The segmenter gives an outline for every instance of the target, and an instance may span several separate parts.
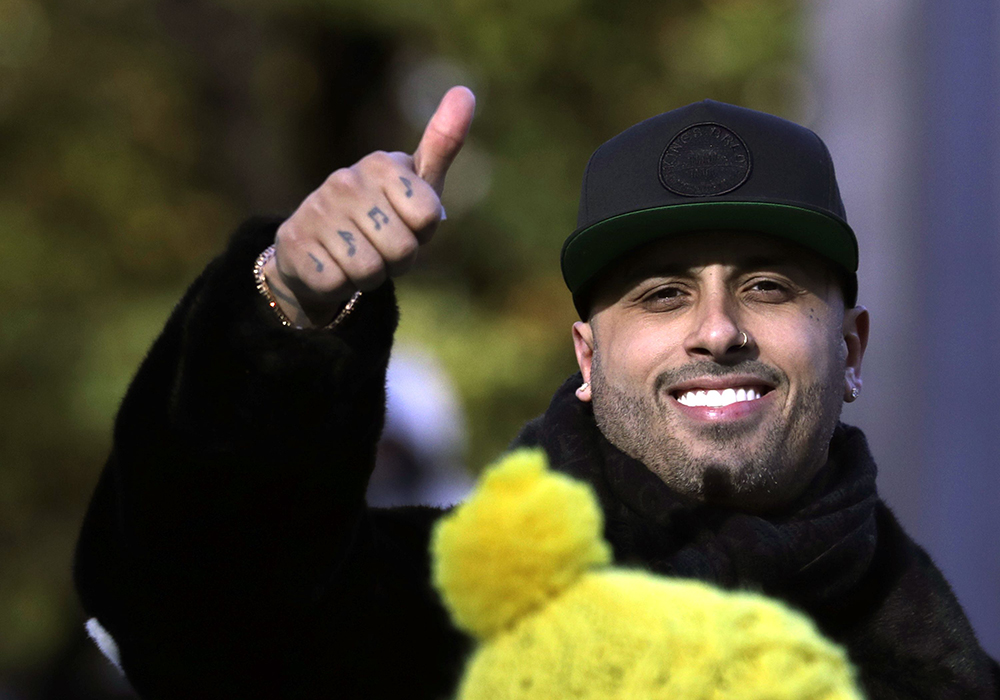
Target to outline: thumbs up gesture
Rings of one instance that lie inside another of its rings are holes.
[[[345,301],[357,291],[373,290],[388,278],[406,273],[415,261],[419,247],[430,240],[443,214],[440,198],[447,171],[465,141],[474,114],[475,96],[466,87],[454,87],[445,94],[425,130],[414,154],[377,152],[367,155],[352,166],[334,171],[320,187],[311,193],[277,230],[275,255],[263,268],[270,288],[288,318],[302,327],[321,327],[330,321]]]

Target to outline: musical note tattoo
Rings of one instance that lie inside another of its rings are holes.
[[[350,231],[338,230],[337,233],[348,245],[348,249],[347,253],[349,257],[353,257],[356,252],[356,247],[354,241],[354,236]]]
[[[376,231],[381,230],[383,224],[389,224],[389,218],[379,207],[373,207],[367,214],[372,220],[375,226]]]

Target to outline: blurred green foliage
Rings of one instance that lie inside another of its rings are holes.
[[[455,165],[445,200],[451,215],[415,272],[400,284],[401,337],[434,350],[454,377],[471,425],[467,464],[480,466],[502,450],[524,420],[544,410],[553,389],[575,368],[568,331],[575,314],[558,273],[558,249],[574,225],[580,174],[592,149],[633,122],[707,96],[794,117],[803,85],[797,44],[799,9],[791,0],[343,0],[0,0],[0,296],[0,677],[41,668],[80,620],[70,591],[69,570],[74,537],[109,444],[114,411],[132,373],[179,295],[243,217],[257,211],[289,212],[326,174],[376,148],[411,150],[419,134],[418,123],[406,117],[400,95],[425,73],[424,88],[439,96],[449,75],[458,75],[476,89],[480,104],[469,147]]]

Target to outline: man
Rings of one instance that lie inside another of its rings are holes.
[[[875,466],[860,431],[838,424],[841,403],[858,397],[869,314],[855,305],[857,248],[845,218],[828,152],[814,133],[772,116],[707,101],[644,121],[597,149],[584,177],[579,226],[563,247],[562,269],[582,319],[572,330],[581,372],[557,391],[546,414],[528,424],[515,443],[543,446],[555,468],[591,482],[606,514],[606,535],[620,563],[774,595],[810,614],[826,635],[846,646],[871,698],[996,698],[1000,671],[981,649],[952,592],[924,552],[905,535],[875,492]],[[406,272],[440,220],[443,179],[470,126],[475,98],[462,87],[446,94],[413,155],[377,153],[335,173],[284,222],[250,221],[190,288],[141,367],[120,409],[113,450],[83,526],[74,573],[92,632],[144,697],[447,697],[468,643],[450,624],[428,580],[427,540],[438,509],[368,509],[363,498],[383,417],[385,369],[397,317],[390,278]]]

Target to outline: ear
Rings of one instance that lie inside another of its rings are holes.
[[[869,334],[869,313],[864,307],[858,306],[845,312],[843,328],[843,336],[847,349],[847,356],[845,366],[845,377],[844,400],[849,403],[855,400],[862,387],[861,369],[864,353],[867,346]]]
[[[594,348],[593,337],[593,326],[588,322],[577,322],[573,324],[572,331],[575,352],[580,370],[585,384],[575,393],[581,401],[588,402],[592,399],[590,384]]]

